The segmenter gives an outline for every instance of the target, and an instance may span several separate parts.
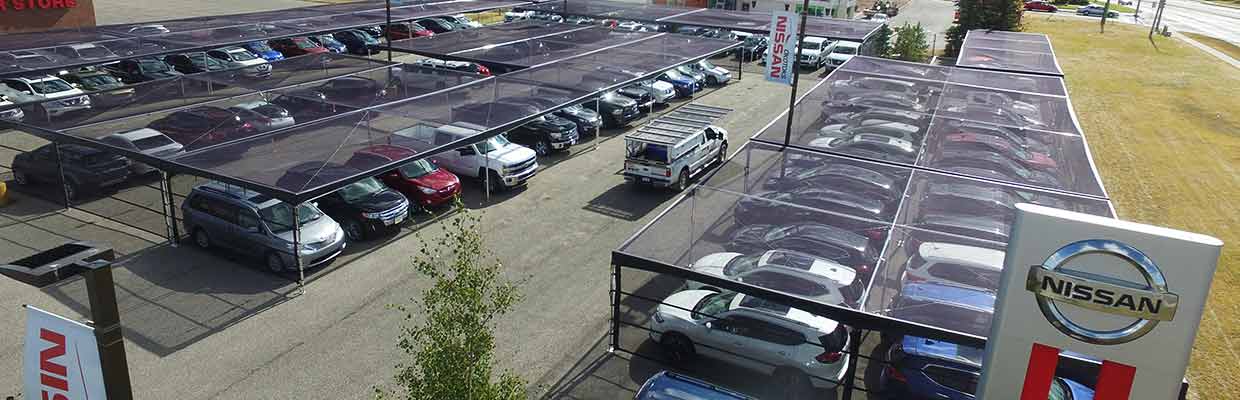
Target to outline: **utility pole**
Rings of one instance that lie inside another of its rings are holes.
[[[1140,11],[1142,0],[1136,0],[1138,1],[1134,13],[1134,20],[1139,20],[1140,18]]]
[[[1161,21],[1162,14],[1165,7],[1165,0],[1160,0],[1157,8],[1155,14],[1154,19],[1151,23],[1151,28],[1149,34],[1149,39],[1152,40],[1152,37]]]
[[[798,29],[798,40],[796,50],[796,55],[793,62],[793,75],[791,95],[789,103],[785,136],[784,147],[787,147],[790,143],[791,131],[796,103],[799,78],[801,68],[800,61],[805,33],[809,4],[809,0],[804,0],[800,13],[800,23]]]
[[[1105,33],[1105,27],[1106,21],[1109,15],[1110,0],[1106,0],[1104,7],[1104,11],[1102,16],[1100,20],[1100,33]]]

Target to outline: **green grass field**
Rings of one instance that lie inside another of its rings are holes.
[[[1199,42],[1226,54],[1233,58],[1233,59],[1240,60],[1240,46],[1231,43],[1214,37],[1189,32],[1185,32],[1184,34]]]
[[[1189,375],[1192,399],[1240,399],[1240,379],[1236,379],[1236,368],[1240,363],[1240,217],[1235,200],[1240,196],[1240,112],[1240,75],[1236,69],[1178,40],[1155,36],[1156,47],[1146,38],[1147,29],[1127,24],[1108,25],[1105,35],[1099,34],[1098,23],[1026,14],[1026,31],[1048,33],[1066,77],[1074,106],[1105,184],[1121,218],[1208,234],[1226,242],[1193,351]]]

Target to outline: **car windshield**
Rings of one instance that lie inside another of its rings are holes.
[[[111,52],[104,48],[100,47],[88,47],[86,48],[78,49],[78,53],[81,57],[88,58],[94,58],[107,57],[114,56]]]
[[[90,86],[100,86],[119,83],[119,81],[114,77],[110,75],[94,75],[79,78],[79,81],[84,84]]]
[[[734,258],[725,265],[723,269],[724,276],[735,276],[749,271],[754,269],[758,266],[758,262],[762,255],[761,252],[760,254],[750,255],[742,255]]]
[[[422,159],[409,164],[407,164],[399,168],[400,173],[407,178],[417,178],[428,174],[435,171],[437,167],[429,161]]]
[[[819,50],[820,48],[820,44],[816,42],[811,42],[805,41],[807,42],[803,42],[803,49],[806,50]]]
[[[734,292],[718,293],[708,295],[698,302],[693,309],[695,319],[706,317],[711,317],[716,316],[727,310],[731,302],[738,294]]]
[[[671,70],[665,71],[665,75],[672,79],[685,79],[685,76],[675,69]]]
[[[308,40],[303,39],[299,40],[292,40],[299,48],[304,49],[310,49],[315,48],[320,46]]]
[[[146,72],[165,72],[170,70],[169,66],[165,63],[158,60],[149,59],[138,61],[140,70]]]
[[[240,51],[230,51],[229,54],[231,58],[235,61],[246,61],[253,60],[258,57],[248,51],[242,50]]]
[[[321,35],[316,37],[317,41],[321,44],[327,46],[332,46],[337,47],[343,45],[339,41],[335,40],[332,36],[328,35]]]
[[[848,55],[856,54],[857,49],[852,47],[844,46],[837,46],[833,52],[837,54],[841,54]]]
[[[562,108],[562,110],[571,113],[579,112],[582,110],[582,106],[579,104],[574,104],[576,105],[572,105]]]
[[[367,178],[344,187],[339,190],[342,199],[348,203],[355,203],[368,198],[375,194],[383,191],[385,187],[373,178]]]
[[[717,67],[707,60],[703,59],[698,62],[698,65],[705,69],[710,70],[711,70]]]
[[[58,79],[52,79],[36,82],[31,82],[30,85],[36,93],[43,94],[48,94],[61,92],[71,90],[71,86],[62,80]]]
[[[289,112],[284,108],[271,104],[267,104],[256,107],[252,110],[268,118],[286,118],[290,116]]]
[[[744,44],[748,46],[751,46],[760,44],[763,38],[757,35],[752,35],[744,39]]]
[[[282,232],[292,230],[293,226],[293,208],[286,203],[281,202],[260,210],[259,214],[273,232]],[[298,205],[297,211],[298,217],[298,225],[303,225],[319,219],[322,215],[319,210],[306,204]]]
[[[511,144],[504,135],[499,135],[477,144],[482,154],[486,154]]]
[[[274,51],[266,43],[260,42],[249,43],[248,47],[252,50],[258,52],[269,52]]]
[[[132,142],[139,150],[150,150],[175,143],[171,139],[163,135],[156,135],[137,139]]]

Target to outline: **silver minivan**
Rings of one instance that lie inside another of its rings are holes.
[[[264,194],[219,182],[208,182],[195,187],[182,205],[185,227],[196,244],[204,249],[225,248],[250,256],[262,257],[268,269],[274,272],[296,271],[297,263],[293,255],[293,227],[298,226],[299,248],[296,253],[301,259],[303,268],[308,268],[331,261],[342,252],[346,245],[344,233],[339,224],[321,211],[312,203],[304,203],[297,208],[298,223],[294,224],[293,206]]]

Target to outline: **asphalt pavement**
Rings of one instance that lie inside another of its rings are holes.
[[[899,14],[889,20],[889,26],[894,29],[905,24],[920,24],[926,30],[928,38],[934,48],[941,49],[945,47],[945,34],[947,30],[953,23],[955,6],[950,0],[913,0],[901,8]]]
[[[1240,46],[1240,9],[1209,4],[1201,1],[1189,0],[1167,0],[1162,19],[1163,23],[1169,26],[1171,31],[1175,32],[1186,31],[1199,33],[1221,39]],[[1141,22],[1148,25],[1153,20],[1156,9],[1156,2],[1148,1],[1143,2],[1141,10]]]

